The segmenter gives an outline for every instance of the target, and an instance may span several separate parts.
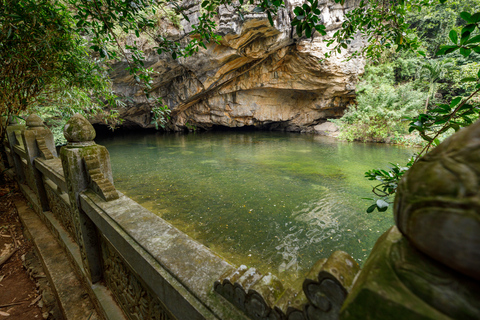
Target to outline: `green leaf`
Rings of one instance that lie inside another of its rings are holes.
[[[477,12],[471,16],[472,23],[476,23],[480,21],[480,12]]]
[[[438,119],[440,120],[436,120],[435,123],[436,124],[442,124],[447,122],[447,120],[445,119]]]
[[[304,15],[304,12],[302,8],[300,7],[296,7],[294,10],[294,12],[296,16],[303,15]]]
[[[456,31],[455,30],[451,30],[449,33],[449,37],[453,43],[457,44],[458,40],[458,36]]]
[[[299,37],[303,36],[302,35],[303,30],[302,28],[302,24],[298,24],[296,27],[296,32]]]
[[[270,11],[267,11],[267,16],[271,26],[274,26],[273,18],[272,17]]]
[[[315,28],[321,35],[326,35],[325,26],[323,25],[315,25],[314,29]]]
[[[474,52],[479,53],[480,53],[480,46],[477,45],[477,46],[471,48]]]
[[[426,55],[427,54],[423,51],[417,51],[417,53],[425,57]]]
[[[459,49],[461,47],[459,46],[455,46],[454,48],[450,48],[446,50],[445,54],[448,54],[453,52]]]
[[[467,77],[460,80],[462,82],[473,82],[477,81],[477,78],[473,77]]]
[[[449,113],[449,110],[445,110],[441,108],[436,108],[430,111],[433,112],[440,113],[444,114]]]
[[[470,24],[466,25],[466,26],[462,28],[461,33],[463,37],[463,35],[464,33],[469,32],[470,32],[470,33],[474,31],[476,27],[476,24]]]
[[[140,37],[139,31],[137,30],[135,30],[135,33],[136,37]]]
[[[453,99],[450,104],[450,108],[452,108],[456,106],[462,99],[462,97],[458,97],[454,99]]]
[[[468,57],[470,54],[472,50],[470,49],[468,49],[463,47],[461,48],[460,49],[460,55],[461,53],[464,57]]]
[[[312,30],[310,26],[307,24],[305,27],[305,36],[308,38],[310,38],[312,34]]]
[[[368,213],[370,213],[374,211],[377,206],[376,204],[372,204],[374,205],[369,206],[366,211]]]
[[[441,48],[437,51],[436,55],[442,55],[453,52],[454,51],[460,48],[459,46],[455,45],[448,45],[446,46],[441,46]]]
[[[470,32],[468,31],[464,32],[463,31],[462,36],[460,41],[460,45],[462,45],[468,40],[470,36]]]
[[[466,42],[466,44],[469,44],[476,43],[480,42],[480,35],[478,35],[471,38],[471,39]]]
[[[471,21],[471,14],[467,12],[461,12],[460,15],[461,18],[466,21],[470,23],[474,21]]]

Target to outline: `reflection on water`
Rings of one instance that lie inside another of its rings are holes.
[[[366,214],[365,209],[368,204],[362,197],[370,197],[371,183],[363,178],[363,173],[371,168],[382,167],[389,162],[405,162],[413,150],[383,145],[345,143],[321,136],[265,132],[249,132],[241,133],[224,132],[181,135],[165,134],[132,135],[121,137],[97,139],[97,143],[105,145],[110,152],[116,188],[215,251],[235,265],[244,264],[257,267],[263,273],[272,272],[286,281],[293,281],[309,269],[315,261],[339,249],[348,252],[360,263],[364,261],[379,235],[394,223],[391,212]]]

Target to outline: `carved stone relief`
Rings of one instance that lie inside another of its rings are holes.
[[[43,158],[47,160],[55,158],[54,157],[52,153],[51,153],[46,144],[45,138],[43,137],[37,137],[36,140],[40,153]]]
[[[76,238],[74,224],[73,219],[74,221],[72,210],[69,203],[65,202],[65,200],[58,194],[56,190],[52,188],[49,184],[45,182],[45,187],[50,208],[51,211],[54,215],[62,224],[64,227],[76,242]]]
[[[88,171],[89,179],[90,184],[93,190],[107,201],[108,201],[120,198],[115,188],[111,182],[105,177],[100,168],[100,163],[97,156],[90,155],[84,157],[86,167]]]
[[[107,240],[102,237],[101,245],[102,249],[104,276],[108,287],[112,292],[115,298],[129,319],[140,320],[173,320],[175,319],[155,295],[151,293],[144,283],[137,278],[137,277],[123,260],[115,249],[109,244]]]
[[[253,319],[277,320],[303,320],[338,319],[341,307],[352,285],[354,279],[360,268],[353,258],[343,251],[336,251],[327,259],[321,259],[311,269],[303,283],[303,288],[291,288],[285,289],[281,283],[275,276],[268,274],[264,276],[255,269],[242,266],[232,273],[222,276],[214,285],[214,290]]]
[[[33,174],[30,169],[28,165],[22,161],[23,172],[24,172],[26,179],[27,184],[32,190],[36,190],[35,183],[34,179]]]

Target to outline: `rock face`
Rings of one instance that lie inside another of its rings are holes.
[[[280,10],[272,28],[264,14],[248,14],[243,21],[229,7],[219,6],[218,32],[222,37],[221,44],[213,44],[192,57],[174,60],[165,55],[148,54],[148,45],[145,46],[149,67],[156,71],[152,95],[162,98],[171,110],[171,130],[183,130],[192,126],[206,129],[216,126],[239,127],[247,126],[292,131],[314,131],[313,127],[328,119],[341,116],[346,105],[353,101],[355,84],[364,67],[364,60],[358,59],[344,62],[347,52],[320,62],[328,48],[323,40],[334,33],[340,26],[345,12],[355,5],[355,0],[347,1],[344,7],[332,2],[322,1],[322,19],[327,28],[328,35],[323,37],[316,33],[313,39],[298,38],[291,25],[294,8],[303,2],[296,0],[287,0],[285,9]],[[115,65],[112,73],[115,91],[121,95],[133,97],[133,101],[125,108],[120,111],[126,125],[151,126],[151,113],[140,91],[133,84],[132,79],[125,70],[126,64],[121,62]],[[182,20],[180,29],[170,25],[163,26],[165,32],[172,38],[178,38],[192,31],[189,22]],[[183,4],[192,23],[198,20],[200,5],[194,0],[187,0]],[[348,52],[358,49],[362,44],[359,40],[349,44]]]

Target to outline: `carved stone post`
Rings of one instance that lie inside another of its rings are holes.
[[[19,155],[15,153],[14,148],[15,145],[23,146],[23,143],[19,140],[21,140],[21,133],[25,128],[25,126],[18,124],[14,118],[10,118],[8,127],[7,127],[6,131],[8,142],[10,148],[11,154],[10,153],[12,163],[10,164],[14,167],[18,183],[25,183],[25,174],[23,168],[21,159]]]
[[[106,201],[117,199],[118,195],[113,185],[113,179],[111,170],[109,154],[106,148],[96,144],[93,140],[96,134],[92,125],[80,114],[76,114],[66,124],[64,130],[64,136],[68,142],[66,146],[62,147],[60,153],[70,201],[73,210],[75,230],[83,261],[86,272],[93,284],[102,279],[102,272],[100,260],[101,254],[97,230],[94,224],[82,210],[80,206],[79,196],[81,192],[88,188],[92,189]]]
[[[57,156],[53,135],[51,131],[43,125],[43,120],[38,116],[32,113],[26,120],[26,129],[22,131],[23,144],[27,155],[27,160],[29,171],[28,173],[33,180],[29,184],[37,196],[42,210],[47,212],[49,209],[48,200],[45,189],[41,172],[35,168],[34,161],[36,157],[42,157],[45,159],[52,159]]]

